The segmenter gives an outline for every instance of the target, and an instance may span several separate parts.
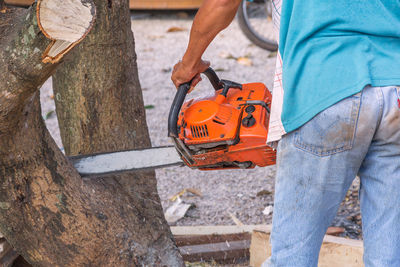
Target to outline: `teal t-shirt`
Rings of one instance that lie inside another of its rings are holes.
[[[345,98],[361,91],[366,85],[379,86],[400,85],[400,0],[283,0],[281,13],[279,50],[281,54],[283,63],[283,78],[284,98],[282,114],[282,122],[287,133],[294,130],[308,121],[317,114],[328,107]]]

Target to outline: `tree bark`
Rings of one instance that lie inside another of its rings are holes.
[[[4,29],[0,27],[0,213],[0,231],[19,253],[30,263],[35,266],[182,266],[182,261],[170,237],[170,233],[164,219],[152,174],[124,175],[98,179],[83,180],[57,146],[47,130],[41,116],[39,96],[39,88],[54,71],[58,64],[44,64],[41,60],[42,55],[50,41],[42,34],[37,26],[34,7],[28,11],[12,11],[0,19],[0,25],[4,22],[8,24]],[[132,105],[132,111],[121,110],[120,119],[134,120],[126,125],[119,125],[115,113],[106,109],[100,109],[99,113],[110,112],[110,121],[115,119],[118,123],[109,122],[109,127],[122,138],[126,138],[127,143],[105,139],[92,143],[94,148],[84,148],[99,151],[138,147],[149,145],[145,127],[140,129],[134,127],[143,126],[140,101],[125,102],[121,103]],[[99,87],[103,100],[88,92],[84,100],[87,105],[96,109],[101,101],[114,101],[123,97],[136,99],[138,90],[137,73],[124,72],[122,66],[115,66],[118,71],[117,82],[126,77],[125,87],[118,87],[124,83]],[[87,111],[88,116],[85,120],[94,119],[101,125],[103,114],[94,115]],[[104,17],[105,22],[114,30],[119,28],[118,22],[113,22],[110,17]],[[89,136],[103,136],[102,128],[97,128]],[[99,45],[107,50],[106,39],[102,39]],[[119,95],[117,89],[128,93]],[[107,1],[113,6],[118,1]],[[88,60],[81,64],[93,65]],[[125,114],[133,112],[134,117]],[[125,45],[129,47],[129,37]],[[79,87],[72,90],[83,90]],[[100,5],[99,10],[105,8]]]

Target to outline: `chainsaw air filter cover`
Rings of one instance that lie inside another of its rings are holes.
[[[217,103],[216,100],[217,96],[212,97],[214,98],[201,100],[192,100],[186,103],[185,104],[182,110],[181,121],[182,131],[180,136],[188,146],[194,149],[201,147],[201,144],[207,144],[207,147],[220,144],[233,144],[237,136],[237,123],[241,114],[240,110],[229,104],[225,103]]]
[[[221,80],[218,85],[223,88],[216,90],[213,96],[200,99],[192,99],[185,102],[180,110],[177,122],[177,129],[179,142],[185,149],[177,147],[178,150],[182,149],[183,160],[189,167],[203,169],[250,168],[257,166],[265,166],[275,164],[276,152],[266,144],[268,133],[269,113],[271,102],[271,94],[265,85],[261,83],[238,84],[230,81]]]

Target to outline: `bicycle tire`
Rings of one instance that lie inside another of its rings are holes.
[[[247,0],[243,0],[238,9],[237,16],[237,18],[239,26],[246,37],[253,43],[261,48],[272,52],[277,50],[278,49],[278,45],[276,41],[274,40],[265,38],[260,34],[252,27],[248,17],[246,5],[248,5]]]

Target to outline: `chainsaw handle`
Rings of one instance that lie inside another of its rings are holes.
[[[220,82],[221,81],[215,72],[211,67],[208,67],[203,73],[209,80],[212,85],[216,91],[222,88],[222,86]]]
[[[179,113],[180,111],[186,96],[190,88],[192,80],[191,81],[180,85],[174,98],[170,111],[168,121],[168,136],[178,138],[178,129],[177,124]],[[210,67],[203,72],[207,77],[215,90],[219,90],[223,87],[219,78],[213,69]]]
[[[175,96],[169,113],[168,124],[168,136],[178,138],[178,131],[177,126],[178,116],[186,96],[190,88],[190,86],[191,82],[186,82],[188,83],[181,84],[178,88],[177,92]]]

